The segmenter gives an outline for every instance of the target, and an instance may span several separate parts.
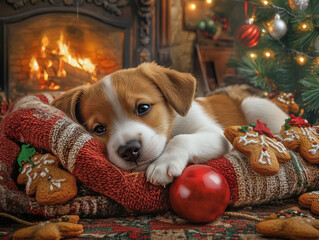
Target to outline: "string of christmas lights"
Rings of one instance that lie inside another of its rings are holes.
[[[269,92],[293,92],[299,105],[304,108],[306,117],[313,122],[318,121],[319,105],[319,1],[313,0],[237,0],[245,4],[245,14],[247,17],[247,9],[257,8],[253,12],[250,18],[246,19],[246,23],[239,28],[237,32],[237,41],[239,44],[238,52],[239,58],[231,59],[230,65],[236,68],[240,74],[248,79],[252,84]]]

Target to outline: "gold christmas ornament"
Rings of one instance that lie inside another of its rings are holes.
[[[289,4],[290,8],[294,11],[302,11],[306,10],[309,4],[309,0],[289,0]]]
[[[286,33],[287,31],[287,26],[285,22],[281,19],[279,14],[276,14],[275,17],[275,19],[271,21],[268,25],[268,32],[271,36],[272,37],[277,40],[281,39]]]

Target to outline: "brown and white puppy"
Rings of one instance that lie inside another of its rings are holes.
[[[108,153],[108,159],[115,165],[127,171],[146,171],[147,178],[151,183],[165,185],[172,182],[173,178],[179,176],[189,162],[200,163],[222,156],[230,150],[231,146],[223,134],[223,128],[232,125],[243,125],[249,122],[255,122],[257,118],[266,123],[274,132],[278,132],[287,115],[279,109],[276,105],[265,99],[257,98],[247,98],[242,101],[235,100],[224,94],[219,94],[194,100],[196,80],[191,74],[181,72],[159,66],[154,63],[145,63],[135,68],[120,70],[105,77],[91,86],[81,86],[67,92],[54,101],[53,105],[66,113],[74,120],[81,124],[95,137],[105,145]]]

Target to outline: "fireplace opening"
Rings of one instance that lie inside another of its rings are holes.
[[[30,94],[34,94],[45,91],[64,91],[80,85],[90,85],[97,81],[104,76],[117,70],[123,68],[124,46],[124,30],[110,25],[105,24],[89,17],[63,13],[57,13],[34,16],[23,21],[11,24],[8,33],[9,69],[9,96],[13,99]]]

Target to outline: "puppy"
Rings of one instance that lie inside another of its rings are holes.
[[[154,63],[144,63],[135,68],[120,70],[105,77],[91,86],[81,86],[67,92],[56,99],[53,105],[66,113],[72,119],[82,125],[95,137],[105,145],[108,153],[108,159],[115,165],[127,171],[146,171],[146,178],[153,184],[167,185],[176,177],[182,174],[183,170],[190,161],[194,163],[202,163],[212,159],[220,157],[230,150],[231,146],[223,134],[223,128],[233,125],[245,125],[258,119],[267,123],[269,128],[278,133],[287,115],[274,104],[265,99],[253,97],[246,98],[242,100],[234,99],[225,94],[218,94],[203,98],[194,99],[196,80],[190,73],[181,73],[177,71],[159,66]]]

